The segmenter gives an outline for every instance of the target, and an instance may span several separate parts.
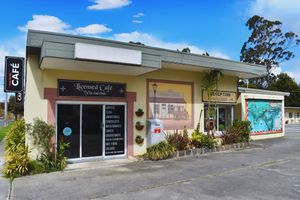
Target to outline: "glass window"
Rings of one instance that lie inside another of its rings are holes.
[[[300,118],[300,113],[298,112],[297,114],[297,118]]]
[[[289,118],[293,118],[293,113],[289,113]]]

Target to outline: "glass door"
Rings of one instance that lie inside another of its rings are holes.
[[[63,141],[70,144],[69,148],[66,151],[66,156],[69,158],[76,158],[80,157],[80,105],[74,105],[61,104],[57,105],[57,142],[62,137]]]
[[[70,147],[66,151],[66,156],[71,159],[77,159],[91,157],[121,156],[126,155],[126,105],[96,104],[65,104],[57,104],[57,142],[61,137],[65,143],[69,143]]]
[[[103,149],[103,106],[101,105],[82,105],[82,157],[87,157],[102,156],[103,152],[102,147]]]

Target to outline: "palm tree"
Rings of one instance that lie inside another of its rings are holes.
[[[202,80],[203,87],[205,92],[207,93],[208,101],[208,109],[207,116],[208,114],[207,123],[206,121],[209,135],[212,130],[215,130],[215,124],[216,104],[213,111],[212,112],[211,105],[211,101],[212,94],[218,90],[220,80],[223,78],[223,74],[221,71],[217,70],[209,70],[211,71],[204,72],[204,76]],[[210,118],[211,114],[213,117],[213,127],[210,127]],[[215,101],[215,105],[216,103]]]

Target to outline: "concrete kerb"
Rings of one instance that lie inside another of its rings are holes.
[[[131,158],[123,159],[115,159],[103,160],[78,162],[69,164],[68,165],[64,172],[72,172],[89,170],[105,168],[116,167],[122,166],[135,162],[142,161],[145,159],[134,158],[136,157],[129,157]],[[170,158],[173,159],[184,157],[199,156],[213,153],[230,151],[231,150],[240,150],[248,148],[253,145],[250,143],[237,143],[235,144],[229,145],[225,145],[217,146],[212,149],[202,148],[197,148],[180,151],[176,151],[172,157]]]

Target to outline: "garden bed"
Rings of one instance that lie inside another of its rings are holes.
[[[244,149],[250,146],[250,143],[234,143],[236,144],[227,145],[223,145],[217,146],[211,149],[205,148],[197,148],[184,150],[180,151],[176,151],[172,158],[184,157],[200,155],[215,152],[219,152],[226,151],[234,149]]]

